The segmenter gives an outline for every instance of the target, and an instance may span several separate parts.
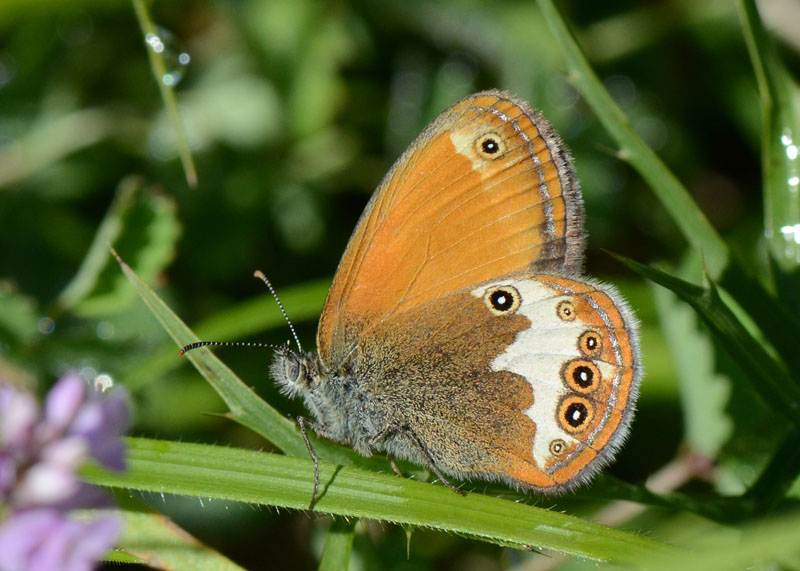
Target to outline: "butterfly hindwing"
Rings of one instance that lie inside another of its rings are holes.
[[[406,426],[426,445],[433,460],[442,471],[459,478],[488,477],[547,492],[558,491],[589,477],[602,466],[627,432],[640,373],[633,317],[615,290],[589,281],[521,274],[457,291],[393,317],[373,329],[373,334],[360,346],[357,375],[380,396],[389,425]],[[402,434],[384,444],[388,452],[418,461]]]

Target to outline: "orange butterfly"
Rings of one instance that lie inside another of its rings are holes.
[[[322,436],[350,445],[365,456],[379,450],[427,466],[446,483],[445,476],[497,480],[539,492],[560,492],[586,481],[614,456],[630,425],[641,375],[636,318],[615,289],[580,276],[584,246],[582,197],[568,151],[547,122],[522,101],[504,92],[486,91],[465,98],[440,115],[395,163],[369,202],[343,256],[324,306],[317,335],[318,354],[306,354],[279,348],[270,372],[287,394],[302,395]]]

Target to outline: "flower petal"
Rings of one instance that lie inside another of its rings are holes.
[[[47,538],[51,536],[58,527],[63,524],[64,519],[60,513],[54,510],[46,509],[37,509],[20,512],[12,515],[0,525],[0,552],[2,556],[0,560],[0,571],[11,571],[28,570],[31,559],[36,551]]]
[[[63,431],[72,423],[87,398],[88,387],[81,377],[74,373],[69,373],[59,379],[49,392],[46,398],[44,408],[44,421],[58,431]]]
[[[31,393],[19,390],[7,383],[0,383],[0,445],[3,449],[15,451],[24,450],[31,443],[34,428],[39,416],[39,410],[35,399]]]

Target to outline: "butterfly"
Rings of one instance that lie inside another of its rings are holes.
[[[350,446],[365,456],[380,451],[427,467],[449,486],[448,478],[500,481],[518,489],[557,494],[585,482],[611,459],[624,440],[632,419],[642,372],[634,313],[614,288],[581,275],[585,238],[582,195],[568,150],[546,120],[523,101],[507,93],[495,90],[476,93],[454,104],[431,123],[395,163],[372,196],[348,244],[323,307],[317,334],[317,353],[304,353],[284,346],[276,351],[270,373],[285,394],[302,397],[315,420],[311,424],[321,436]]]

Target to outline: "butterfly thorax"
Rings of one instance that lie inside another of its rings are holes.
[[[325,437],[351,446],[362,454],[369,455],[375,446],[375,438],[385,427],[384,415],[379,411],[369,391],[365,389],[356,373],[356,356],[334,367],[327,367],[316,353],[298,353],[288,348],[283,348],[275,352],[275,358],[271,367],[271,374],[283,393],[291,397],[302,396],[316,423],[315,430]]]

